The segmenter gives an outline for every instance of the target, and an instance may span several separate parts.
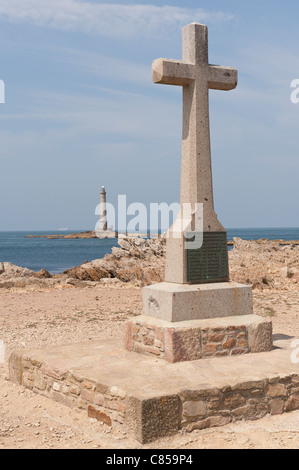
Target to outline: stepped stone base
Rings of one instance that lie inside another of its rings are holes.
[[[121,341],[112,340],[57,346],[44,350],[14,352],[10,357],[10,379],[38,393],[68,406],[85,410],[89,416],[114,427],[120,427],[142,443],[150,442],[156,439],[176,433],[180,429],[193,430],[219,426],[242,420],[256,420],[270,413],[274,415],[299,409],[299,364],[292,364],[291,357],[293,350],[291,340],[282,338],[274,343],[274,351],[237,357],[216,358],[175,364],[131,352],[124,351]]]
[[[141,354],[154,356],[172,363],[178,362],[191,361],[213,357],[226,357],[260,352],[271,351],[273,347],[272,342],[272,323],[254,315],[221,318],[205,320],[197,320],[173,323],[149,317],[141,316],[128,321],[126,325],[125,349]]]

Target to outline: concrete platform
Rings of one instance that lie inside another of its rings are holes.
[[[113,426],[120,426],[141,443],[149,442],[161,437],[175,433],[181,428],[192,430],[224,425],[239,420],[256,420],[269,413],[276,414],[299,409],[299,364],[291,364],[291,340],[287,337],[274,341],[274,351],[234,357],[208,359],[184,363],[171,364],[161,359],[156,359],[123,350],[122,341],[110,340],[52,347],[46,350],[18,351],[12,353],[9,361],[10,379],[38,393],[71,407],[78,407],[87,411],[88,415]]]

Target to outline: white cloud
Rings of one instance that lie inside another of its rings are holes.
[[[110,139],[124,136],[131,140],[137,140],[144,139],[148,141],[153,141],[153,134],[155,139],[166,140],[173,137],[174,129],[178,128],[176,134],[180,136],[180,111],[175,103],[166,103],[152,97],[133,93],[102,89],[102,93],[97,96],[89,96],[77,94],[66,93],[29,91],[23,92],[31,105],[21,114],[10,114],[0,115],[0,121],[17,124],[26,121],[26,126],[39,131],[42,135],[55,133],[55,140],[62,139],[75,139],[80,137],[85,140],[91,136],[95,138],[104,137]]]
[[[74,65],[79,69],[84,70],[89,73],[102,79],[109,79],[120,80],[123,82],[135,83],[145,85],[151,85],[151,64],[146,65],[128,60],[110,57],[85,51],[81,51],[69,48],[64,48],[60,47],[51,52],[53,52],[53,57],[58,61]]]
[[[161,6],[134,4],[127,5],[113,4],[96,4],[85,1],[69,0],[1,0],[0,9],[0,20],[5,21],[26,23],[67,31],[73,31],[110,37],[132,36],[139,34],[150,36],[177,28],[194,21],[203,22],[227,21],[233,18],[233,15],[219,11],[209,12],[201,8],[191,9],[165,5]]]

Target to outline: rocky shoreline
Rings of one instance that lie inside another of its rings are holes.
[[[97,238],[96,232],[92,231],[85,231],[87,232],[82,232],[69,234],[63,235],[64,234],[44,235],[28,235],[24,237],[26,238],[36,238],[57,239],[90,239]]]
[[[149,236],[146,234],[128,234],[124,235],[124,234],[109,230],[101,232],[89,231],[74,233],[66,234],[36,235],[27,235],[23,238],[33,238],[56,239],[90,239],[101,238],[99,239],[108,238],[118,238],[125,237],[142,238],[146,238]]]
[[[62,235],[64,234],[40,235],[26,235],[25,238],[33,238],[56,239],[92,239],[99,238],[95,231],[86,231],[84,232],[80,232],[68,234]],[[291,245],[299,245],[299,240],[293,240],[289,241],[278,239],[270,242],[276,243],[282,246]],[[146,234],[139,234],[137,237],[136,234],[129,234],[125,235],[119,234],[119,238],[125,237],[136,238],[146,238],[149,236]],[[269,241],[268,239],[260,239],[256,241],[259,245]],[[234,241],[228,241],[227,244],[229,246],[234,246]],[[118,238],[117,231],[116,234],[115,238]],[[100,237],[103,238],[105,237]]]
[[[41,235],[28,235],[24,237],[26,238],[35,238],[56,239],[92,239],[99,238],[99,237],[96,233],[95,231],[85,231],[87,232],[82,232],[67,234],[63,235],[63,234]],[[108,232],[103,234],[100,238],[117,238],[115,232]]]
[[[15,266],[10,263],[0,263],[0,288],[6,289],[19,288],[26,288],[30,289],[45,288],[90,287],[100,284],[130,283],[137,286],[142,286],[163,281],[164,277],[166,242],[165,238],[154,238],[148,239],[122,236],[118,241],[118,247],[112,247],[112,254],[107,254],[104,258],[91,261],[67,270],[63,274],[53,275],[44,270],[37,272]],[[233,242],[233,249],[229,251],[230,278],[234,281],[252,285],[254,289],[267,289],[298,290],[299,276],[299,241],[288,242],[281,240],[270,240],[246,241],[236,238]]]

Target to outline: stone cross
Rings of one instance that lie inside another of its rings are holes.
[[[152,69],[152,79],[154,83],[183,86],[183,130],[181,180],[181,207],[186,203],[193,205],[197,203],[203,204],[203,233],[213,233],[226,232],[218,220],[214,209],[211,158],[209,115],[209,89],[224,90],[231,90],[237,87],[237,70],[230,67],[210,65],[208,59],[208,26],[196,23],[192,23],[183,28],[183,60],[158,59],[153,62]],[[167,256],[166,275],[166,281],[187,283],[186,264],[186,252],[176,253],[177,258],[182,256],[183,272],[175,274],[173,271],[178,267],[173,264],[174,258],[173,249],[175,244],[168,241],[167,245],[172,253],[171,258]],[[190,220],[191,227],[194,221]],[[178,249],[182,249],[181,244]]]

